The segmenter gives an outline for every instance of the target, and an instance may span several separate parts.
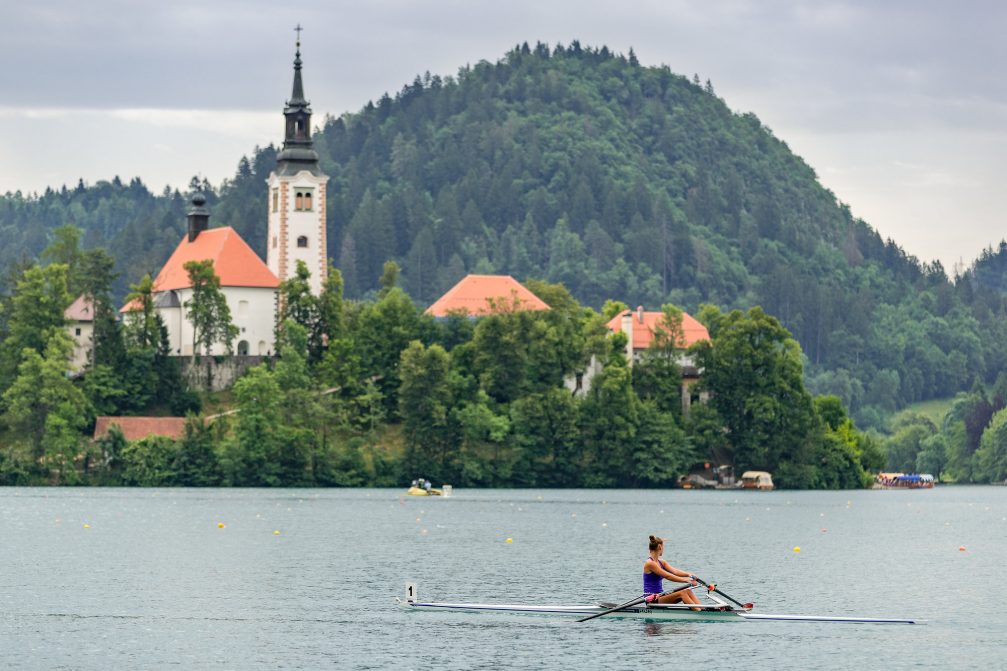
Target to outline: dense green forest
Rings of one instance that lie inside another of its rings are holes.
[[[906,404],[990,385],[1007,366],[1006,249],[987,250],[971,269],[950,278],[939,263],[921,263],[857,218],[818,182],[813,171],[752,114],[733,113],[709,83],[640,64],[632,52],[625,56],[574,42],[567,46],[519,45],[496,63],[480,62],[446,78],[428,74],[356,112],[325,120],[314,136],[328,183],[329,254],[344,277],[347,298],[375,301],[384,260],[395,259],[402,268],[401,286],[420,305],[430,302],[467,272],[498,272],[562,283],[579,302],[599,309],[606,298],[656,308],[669,302],[693,313],[704,303],[743,310],[757,305],[778,318],[802,346],[806,384],[812,393],[837,395],[861,426],[886,430],[886,416]],[[83,247],[107,247],[122,273],[112,286],[118,298],[145,273],[157,271],[182,236],[187,195],[168,189],[156,196],[138,180],[116,180],[0,198],[0,265],[9,269],[4,290],[11,294],[20,269],[51,243],[53,229],[67,223],[83,229]],[[235,176],[217,188],[195,180],[189,188],[207,191],[216,222],[234,226],[261,255],[265,250],[265,179],[275,164],[276,150],[270,145],[239,161]]]
[[[279,356],[251,368],[233,387],[232,412],[211,418],[201,413],[197,391],[216,358],[202,356],[184,379],[177,357],[168,356],[167,331],[155,309],[150,275],[133,286],[129,298],[138,308],[121,321],[115,318],[111,291],[114,261],[104,249],[81,250],[78,229],[64,225],[42,255],[43,263],[25,266],[5,307],[8,331],[0,345],[0,385],[3,407],[0,441],[0,484],[234,485],[251,486],[399,484],[420,475],[464,486],[668,486],[703,461],[773,469],[781,486],[807,488],[860,487],[884,462],[878,441],[856,430],[837,397],[812,397],[805,388],[800,347],[778,321],[758,308],[724,314],[711,305],[700,311],[713,335],[692,352],[706,372],[699,391],[713,396],[686,414],[682,400],[682,312],[667,304],[653,346],[630,365],[623,333],[610,337],[604,323],[626,305],[609,301],[602,314],[580,305],[563,286],[532,279],[528,286],[552,308],[533,312],[498,303],[497,313],[474,321],[460,314],[441,321],[424,314],[399,286],[398,264],[386,261],[373,299],[346,301],[341,273],[332,267],[320,296],[312,296],[307,266],[281,284],[277,333]],[[198,331],[198,353],[238,337],[211,261],[190,261],[185,267],[195,291],[184,307]],[[127,443],[118,428],[92,442],[89,435],[96,416],[158,411],[190,412],[183,438],[154,437]],[[65,305],[82,292],[96,304],[92,357],[81,376],[69,376],[72,342],[62,315]],[[584,394],[575,394],[564,384],[593,361],[602,365]]]

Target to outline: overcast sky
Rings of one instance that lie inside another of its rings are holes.
[[[0,1],[0,192],[42,190],[47,186],[138,176],[156,191],[199,174],[216,184],[234,173],[238,159],[254,147],[282,140],[281,107],[290,89],[295,24],[302,23],[305,87],[317,118],[357,110],[386,91],[395,92],[420,73],[453,74],[463,64],[496,59],[519,42],[580,42],[624,52],[633,47],[642,63],[708,79],[733,111],[753,112],[816,170],[822,182],[860,217],[922,259],[969,263],[982,248],[1007,236],[1004,211],[1007,176],[1007,2],[912,0],[861,2],[766,0],[579,0],[303,1],[77,0]]]

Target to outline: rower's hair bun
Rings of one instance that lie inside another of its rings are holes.
[[[656,550],[658,547],[664,543],[664,539],[651,534],[649,537],[649,549],[652,551]]]

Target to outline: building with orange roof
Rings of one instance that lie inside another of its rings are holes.
[[[93,438],[98,439],[106,436],[112,426],[118,426],[127,441],[134,441],[153,436],[162,436],[177,440],[183,437],[186,418],[182,417],[144,417],[122,416],[98,416],[96,420]]]
[[[94,324],[94,318],[93,303],[82,294],[64,311],[64,317],[67,322],[67,331],[74,343],[74,348],[71,363],[71,372],[75,374],[80,373],[87,366],[91,355]]]
[[[644,311],[641,305],[635,311],[624,310],[609,321],[607,327],[611,333],[623,333],[627,335],[626,355],[630,365],[649,349],[653,343],[657,332],[662,328],[664,313],[660,311]],[[681,367],[683,380],[682,393],[682,408],[684,414],[688,414],[693,398],[692,386],[699,381],[701,373],[693,358],[686,350],[696,343],[711,340],[708,331],[697,319],[682,311],[681,331],[677,345],[678,353],[678,363]],[[700,400],[706,399],[701,396]]]
[[[190,356],[194,353],[193,326],[186,314],[186,305],[193,293],[185,264],[191,261],[212,261],[231,314],[231,320],[239,330],[238,336],[230,346],[231,351],[240,355],[270,355],[273,351],[277,294],[280,281],[232,227],[208,229],[209,217],[205,197],[197,192],[193,197],[188,217],[188,232],[158,274],[153,283],[155,309],[167,328],[171,352],[175,355]],[[210,354],[215,355],[225,354],[229,348],[223,343],[215,343]],[[138,308],[134,302],[123,307],[121,311],[128,314]]]
[[[447,317],[452,314],[462,314],[474,318],[496,313],[520,310],[534,311],[551,309],[548,305],[510,275],[467,275],[428,308],[425,313],[437,318]]]
[[[656,334],[661,328],[664,313],[659,311],[648,312],[639,307],[635,311],[625,310],[614,316],[606,325],[611,334],[620,333],[627,334],[626,357],[630,367],[652,346]],[[689,314],[682,312],[681,331],[677,345],[677,359],[682,371],[683,380],[681,397],[683,414],[688,414],[694,396],[692,388],[702,373],[686,350],[696,343],[709,340],[707,328]],[[585,370],[565,380],[564,385],[576,396],[587,394],[591,387],[593,379],[602,369],[602,363],[593,357]],[[699,395],[697,399],[705,401],[705,395]]]
[[[613,333],[623,332],[627,334],[627,355],[631,358],[648,349],[654,341],[655,334],[659,329],[664,317],[663,311],[644,311],[642,307],[638,307],[636,311],[625,310],[614,317],[607,323],[608,329]],[[684,350],[698,342],[710,340],[708,330],[699,322],[689,314],[682,312],[681,332],[678,347]]]

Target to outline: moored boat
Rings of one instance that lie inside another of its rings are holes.
[[[874,489],[929,489],[934,487],[935,483],[935,478],[930,474],[879,473],[872,487]]]
[[[406,495],[411,496],[440,496],[444,493],[439,489],[433,489],[428,490],[416,486],[412,486],[407,490]]]
[[[770,473],[763,471],[747,471],[742,474],[741,481],[741,488],[746,489],[754,489],[762,491],[772,491],[775,487]]]

